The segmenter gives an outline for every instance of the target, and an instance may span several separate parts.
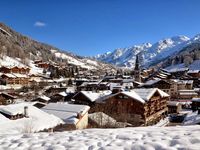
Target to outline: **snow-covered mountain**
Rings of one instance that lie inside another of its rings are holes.
[[[112,70],[116,68],[112,66],[112,65],[100,62],[93,59],[78,56],[74,54],[70,53],[66,51],[62,51],[55,47],[47,44],[36,41],[15,31],[9,27],[2,23],[0,23],[0,66],[10,66],[21,65],[19,66],[25,65],[29,65],[31,61],[36,60],[41,60],[59,64],[60,63],[72,64],[79,67],[89,69],[89,70],[94,69],[99,71],[100,70],[107,70],[105,69]]]
[[[122,67],[134,67],[136,55],[139,53],[142,61],[142,65],[147,67],[153,64],[155,64],[166,58],[167,58],[172,55],[174,55],[190,44],[198,42],[199,44],[200,40],[200,35],[196,35],[195,37],[191,38],[191,39],[185,36],[175,36],[170,38],[166,38],[159,41],[153,44],[147,43],[135,46],[128,48],[123,48],[117,49],[112,52],[107,53],[100,55],[95,56],[96,59],[99,60],[106,62]]]
[[[135,56],[139,53],[143,51],[145,51],[151,47],[153,46],[149,43],[145,43],[141,45],[136,45],[132,47],[126,48],[121,48],[117,49],[112,52],[108,52],[104,54],[100,55],[97,55],[95,58],[98,60],[109,63],[122,67],[122,66],[125,67],[130,67],[134,66],[135,62]]]

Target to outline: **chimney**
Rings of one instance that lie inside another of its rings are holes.
[[[25,106],[24,109],[24,115],[27,119],[29,117],[28,114],[28,106]]]
[[[82,118],[82,114],[83,112],[82,111],[77,114],[78,119],[81,119]]]

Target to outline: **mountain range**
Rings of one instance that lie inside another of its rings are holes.
[[[36,60],[41,60],[50,62],[55,63],[61,63],[70,64],[91,70],[97,70],[100,72],[115,72],[117,68],[114,66],[129,68],[134,68],[136,55],[140,55],[140,63],[143,67],[147,68],[151,66],[156,66],[167,67],[175,65],[182,64],[182,66],[190,65],[193,61],[197,62],[200,58],[200,34],[193,37],[194,38],[189,38],[185,36],[175,36],[170,38],[166,38],[159,41],[153,44],[149,43],[145,43],[126,48],[118,48],[112,52],[108,52],[104,54],[98,55],[92,58],[81,56],[76,55],[47,44],[39,42],[21,34],[15,31],[3,23],[0,23],[0,66],[5,65],[11,66],[16,65],[22,64],[30,67],[30,62]]]
[[[138,54],[140,57],[140,62],[143,67],[147,67],[158,64],[159,63],[166,59],[170,58],[172,56],[176,56],[182,50],[186,47],[194,43],[200,43],[200,35],[196,35],[196,36],[192,38],[188,38],[187,36],[175,36],[170,38],[166,38],[159,41],[153,44],[149,43],[145,43],[140,45],[136,45],[128,48],[121,48],[117,49],[112,52],[107,52],[107,53],[95,56],[96,59],[98,60],[116,65],[120,67],[133,68],[135,64],[136,55]]]
[[[96,70],[105,72],[106,70],[113,71],[117,70],[114,66],[109,64],[105,63],[89,58],[78,56],[76,55],[47,44],[39,42],[21,34],[15,31],[3,23],[0,23],[0,66],[4,65],[10,66],[21,65],[25,65],[30,67],[30,62],[36,60],[40,60],[47,61],[51,63],[55,63],[60,64],[58,63],[66,64],[66,67],[69,63],[70,64],[91,70]]]

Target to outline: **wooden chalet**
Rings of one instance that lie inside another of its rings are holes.
[[[139,87],[146,88],[156,88],[160,89],[169,94],[172,92],[170,92],[171,84],[171,83],[166,80],[160,79],[161,78],[156,78],[151,80],[150,80],[146,82],[143,84],[139,85]]]
[[[178,113],[181,111],[182,107],[181,103],[177,101],[168,101],[167,105],[168,107],[168,112],[169,114]]]
[[[67,101],[68,94],[65,92],[62,92],[58,93],[50,97],[51,98],[50,102],[55,102],[53,103],[59,102],[63,102]]]
[[[190,76],[196,78],[200,78],[200,70],[190,70],[186,73]]]
[[[0,66],[0,72],[3,73],[10,73],[11,71],[9,67],[2,66],[1,68]]]
[[[82,104],[91,106],[94,105],[97,100],[102,98],[103,97],[104,97],[111,94],[113,92],[109,90],[106,91],[81,91],[74,95],[72,99],[74,99],[76,104]]]
[[[11,104],[15,101],[14,100],[16,97],[12,95],[5,93],[0,93],[0,105],[6,105]]]
[[[105,90],[109,90],[110,88],[110,86],[108,82],[99,82],[101,83],[97,82],[85,82],[83,83],[79,86],[77,88],[78,91],[90,91]]]
[[[5,79],[6,84],[11,84],[16,85],[17,84],[24,85],[28,85],[29,83],[29,77],[28,76],[24,74],[14,73],[4,73],[6,74],[2,74],[1,77],[4,81]]]
[[[5,73],[15,73],[24,74],[28,74],[30,70],[28,67],[17,67],[19,66],[11,67],[7,67],[3,66],[1,67],[0,68],[0,72]]]
[[[77,90],[80,91],[91,91],[99,89],[98,88],[98,82],[83,82],[79,87],[78,85]]]
[[[181,68],[177,69],[173,69],[168,72],[171,74],[172,78],[176,78],[174,79],[180,78],[186,75],[187,75],[187,73],[189,69],[187,68]]]
[[[103,112],[114,118],[118,121],[122,122],[126,122],[130,123],[134,126],[149,125],[154,124],[160,120],[160,119],[165,117],[168,113],[167,102],[169,98],[169,95],[161,90],[160,90],[156,88],[152,88],[148,89],[145,88],[141,89],[134,89],[130,91],[125,91],[119,92],[103,98],[99,100],[96,102],[94,110],[96,110],[96,112]]]
[[[50,99],[50,98],[44,95],[41,96],[36,98],[30,101],[35,102],[39,102],[45,104],[49,103]]]
[[[48,69],[50,66],[50,64],[45,62],[39,62],[41,63],[37,63],[37,67],[45,69]]]
[[[45,91],[45,94],[49,96],[51,96],[57,94],[61,92],[66,92],[67,88],[68,87],[51,87]]]

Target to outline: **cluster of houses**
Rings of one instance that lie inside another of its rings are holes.
[[[4,66],[0,67],[0,76],[3,82],[4,80],[5,82],[5,84],[15,85],[16,84],[24,85],[28,85],[29,81],[29,76],[28,76],[30,69],[27,67],[16,67],[18,66],[11,67],[7,67]]]
[[[78,74],[72,78],[60,79],[50,79],[58,82],[49,82],[40,92],[40,94],[28,97],[21,101],[19,95],[12,91],[2,91],[0,94],[0,115],[7,118],[11,122],[19,119],[28,120],[32,117],[36,117],[35,123],[42,126],[41,128],[38,127],[36,131],[54,130],[59,131],[85,128],[90,127],[95,123],[95,127],[101,127],[106,124],[106,127],[113,126],[111,127],[144,126],[153,125],[157,123],[168,116],[168,114],[178,114],[182,108],[185,108],[200,112],[200,71],[196,70],[178,69],[169,71],[164,69],[156,70],[152,69],[146,70],[141,70],[138,57],[137,56],[134,72],[130,75],[126,75],[118,73],[113,75],[95,76],[93,74],[89,74],[83,78]],[[1,67],[0,70],[2,79],[5,79],[8,84],[30,84],[31,81],[42,83],[41,78],[45,79],[46,75],[29,75],[29,69],[15,67],[11,68]],[[44,116],[51,118],[53,115],[55,122],[45,126],[45,124],[40,124],[40,115],[35,116],[33,115],[38,113],[42,113],[41,117]],[[34,63],[36,63],[38,67],[45,69],[49,68],[49,64],[39,61]],[[116,126],[111,123],[104,123],[108,118],[109,121],[115,122]],[[51,81],[47,77],[46,80]]]

